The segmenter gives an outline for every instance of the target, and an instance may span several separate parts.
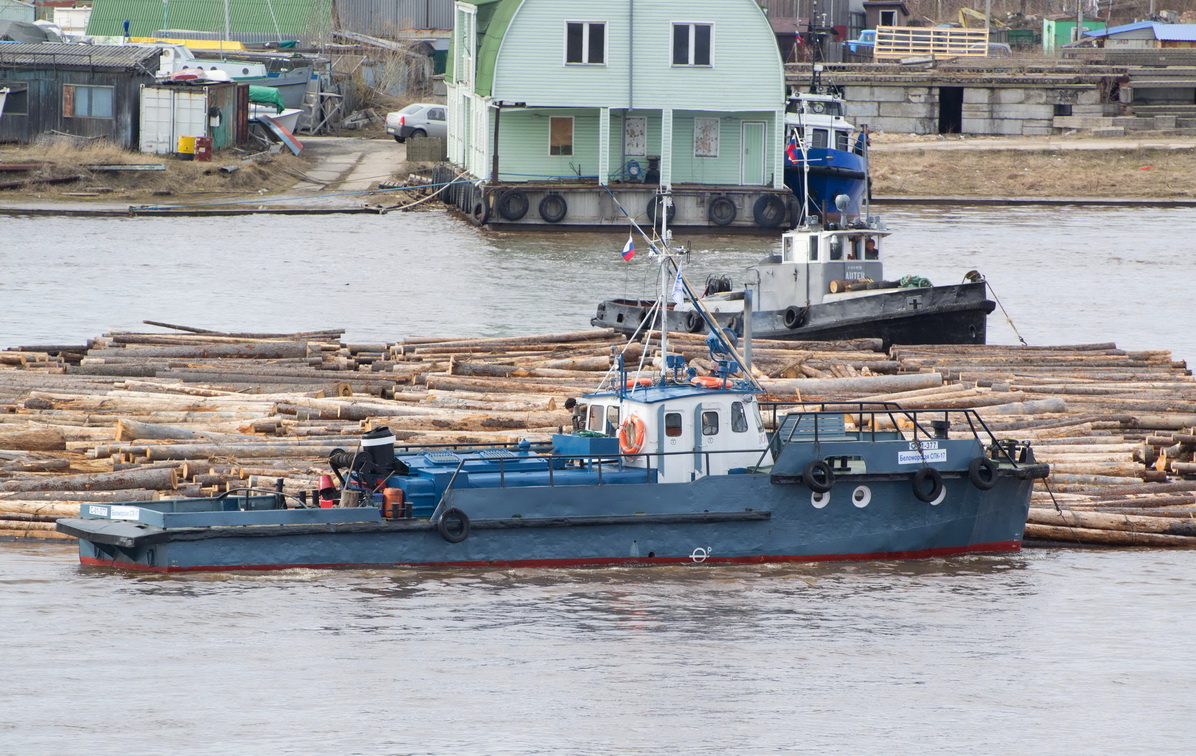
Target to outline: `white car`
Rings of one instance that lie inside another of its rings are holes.
[[[427,103],[413,103],[398,111],[388,113],[386,120],[386,132],[394,137],[397,142],[402,143],[408,138],[437,137],[446,138],[447,131],[446,109],[444,105]]]

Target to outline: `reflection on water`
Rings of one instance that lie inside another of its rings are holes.
[[[852,751],[871,753],[1188,751],[1185,721],[1174,712],[1196,689],[1190,664],[1196,643],[1183,629],[1196,612],[1196,556],[1189,552],[1058,551],[900,563],[575,570],[369,571],[149,576],[80,568],[73,547],[0,543],[0,612],[6,636],[0,752],[121,754],[141,750],[174,753],[749,753]],[[142,318],[233,331],[286,331],[345,327],[349,342],[392,341],[412,335],[537,333],[586,329],[598,299],[652,291],[657,273],[644,254],[625,264],[620,234],[490,234],[437,213],[336,218],[263,216],[219,219],[4,219],[1,345],[80,342],[109,329],[140,329]],[[1164,348],[1196,358],[1194,329],[1159,327],[1191,309],[1192,267],[1185,251],[1196,225],[1194,209],[1038,208],[902,208],[885,213],[893,228],[886,269],[951,283],[971,268],[982,270],[1028,343],[1116,342],[1126,349]],[[773,242],[756,237],[696,237],[687,270],[693,279],[741,268],[769,252]],[[1017,341],[998,311],[989,325],[992,342]]]
[[[6,664],[6,744],[11,752],[46,752],[63,735],[89,736],[89,752],[114,753],[149,747],[162,752],[511,753],[769,753],[792,750],[915,753],[959,751],[1054,752],[1172,751],[1187,741],[1173,704],[1196,690],[1196,675],[1181,661],[1196,644],[1181,628],[1196,608],[1187,585],[1196,573],[1196,556],[1188,552],[1057,551],[901,563],[553,570],[445,570],[295,571],[265,574],[148,576],[80,568],[67,547],[0,544],[0,616],[18,618],[20,651]],[[121,712],[120,737],[91,737],[114,730],[114,708]]]
[[[0,299],[8,306],[0,332],[0,347],[41,343],[78,343],[109,329],[144,329],[143,318],[232,331],[291,331],[343,327],[352,342],[392,341],[415,335],[506,335],[587,329],[599,299],[654,292],[658,273],[645,251],[628,264],[621,259],[622,233],[491,233],[439,212],[372,216],[262,216],[160,219],[5,218]],[[1032,345],[1114,341],[1126,349],[1173,349],[1180,358],[1196,359],[1196,338],[1190,330],[1161,327],[1189,309],[1193,274],[1187,247],[1196,227],[1196,208],[1064,207],[1060,208],[928,207],[901,205],[882,210],[894,233],[888,240],[886,276],[917,274],[939,283],[955,283],[971,268],[983,272],[1022,336]],[[686,272],[696,282],[713,272],[736,273],[776,249],[775,239],[755,236],[683,236],[675,240],[693,250]],[[1017,344],[1017,336],[998,310],[990,320],[990,341]]]

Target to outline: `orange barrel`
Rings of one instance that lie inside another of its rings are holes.
[[[385,488],[383,492],[383,517],[386,519],[398,519],[407,516],[403,490],[398,488]]]

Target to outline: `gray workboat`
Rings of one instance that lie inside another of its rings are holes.
[[[924,278],[909,275],[893,280],[886,278],[883,266],[884,242],[890,231],[874,216],[822,223],[815,219],[782,235],[780,253],[747,268],[736,283],[731,275],[711,275],[697,298],[720,328],[729,328],[740,336],[792,340],[831,340],[857,338],[883,338],[886,347],[891,344],[985,344],[987,319],[996,304],[987,298],[987,284],[979,273],[971,270],[959,284],[933,285]],[[631,335],[662,323],[672,332],[708,333],[710,324],[694,301],[684,301],[657,309],[655,299],[612,299],[600,303],[590,323]]]

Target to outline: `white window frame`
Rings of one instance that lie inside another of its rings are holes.
[[[671,24],[669,41],[670,45],[670,62],[673,67],[713,67],[715,63],[715,26],[714,22],[694,21],[676,21]],[[705,26],[710,28],[709,51],[709,63],[694,63],[696,30],[697,26]],[[682,63],[676,62],[674,49],[675,45],[676,28],[680,26],[689,26],[689,49],[688,62]]]
[[[568,66],[605,66],[608,60],[609,38],[609,24],[605,21],[564,20],[564,48],[563,52],[564,64]],[[569,27],[574,24],[579,24],[583,26],[581,61],[569,61]],[[602,60],[597,63],[590,62],[590,47],[591,37],[590,30],[592,26],[603,26],[603,39]]]
[[[647,118],[643,116],[626,116],[624,127],[624,154],[629,157],[647,157]],[[637,122],[639,126],[639,132],[638,147],[631,138],[633,131],[633,122]]]
[[[708,118],[694,117],[694,150],[693,157],[698,158],[718,158],[720,151],[721,129],[721,118]]]

